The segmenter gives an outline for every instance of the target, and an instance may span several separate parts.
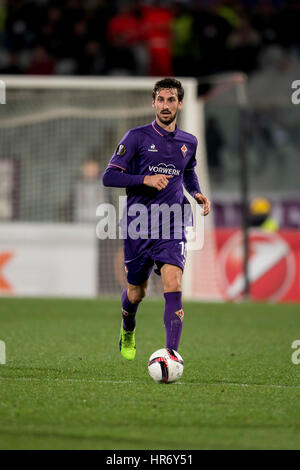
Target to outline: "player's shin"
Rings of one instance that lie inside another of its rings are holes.
[[[136,325],[136,322],[135,318],[139,303],[134,304],[129,301],[127,293],[127,289],[125,289],[122,295],[122,310],[123,326],[124,330],[129,331],[133,331]]]
[[[166,333],[166,348],[173,349],[177,352],[181,336],[183,318],[184,314],[182,306],[182,292],[169,292],[164,294],[165,300],[164,318],[164,322]]]

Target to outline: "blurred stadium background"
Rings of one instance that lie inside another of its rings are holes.
[[[185,298],[204,300],[237,300],[245,294],[243,226],[250,225],[248,274],[250,285],[250,296],[253,300],[300,301],[300,257],[300,194],[299,190],[300,108],[292,102],[292,82],[300,78],[300,48],[298,30],[300,7],[297,1],[272,0],[176,1],[108,1],[102,0],[38,1],[12,0],[0,3],[0,78],[6,83],[6,104],[0,107],[0,295],[12,295],[90,297],[119,294],[125,283],[121,240],[98,240],[95,233],[97,223],[96,208],[102,201],[117,204],[118,197],[125,192],[101,187],[101,175],[120,138],[130,128],[152,120],[151,87],[157,79],[166,76],[180,76],[186,85],[187,96],[180,122],[183,128],[197,135],[200,142],[198,171],[201,185],[212,201],[212,212],[207,221],[204,250],[190,256],[184,287]],[[159,279],[154,275],[151,279],[150,295],[154,296],[160,293]],[[245,205],[249,202],[249,211],[245,225]]]

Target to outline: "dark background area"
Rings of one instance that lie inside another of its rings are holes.
[[[298,1],[269,0],[177,1],[71,0],[62,1],[40,0],[8,0],[0,3],[0,72],[4,74],[80,75],[199,76],[237,69],[250,74],[259,68],[261,55],[267,46],[278,46],[285,52],[299,56],[299,41],[298,26],[300,22],[300,5]]]

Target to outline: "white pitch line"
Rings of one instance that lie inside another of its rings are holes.
[[[113,380],[83,379],[79,379],[73,378],[75,379],[67,378],[57,378],[37,377],[0,377],[0,380],[4,380],[3,381],[7,380],[26,381],[48,381],[52,382],[54,381],[58,382],[81,383],[99,383],[120,384],[138,384],[139,382],[130,381],[122,380]]]
[[[178,385],[212,385],[217,386],[215,385],[226,386],[230,386],[251,387],[261,387],[272,388],[293,389],[300,389],[300,385],[290,385],[270,384],[254,384],[234,383],[225,382],[211,383],[180,383],[179,381]]]
[[[79,383],[120,384],[131,384],[135,385],[144,384],[144,382],[135,381],[129,380],[113,380],[91,379],[62,378],[33,377],[0,377],[0,381],[25,381],[29,382],[33,381],[42,382],[40,381],[57,382]],[[190,385],[201,386],[221,386],[254,387],[274,388],[285,389],[300,389],[300,385],[291,385],[269,384],[256,384],[234,383],[225,382],[209,383],[204,382],[200,383],[192,382],[178,382],[172,385],[185,385],[192,386]]]

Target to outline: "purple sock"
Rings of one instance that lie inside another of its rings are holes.
[[[122,295],[122,308],[123,328],[127,331],[133,331],[135,327],[136,324],[135,317],[138,307],[139,303],[134,304],[129,301],[127,294],[127,289],[125,289]]]
[[[166,333],[166,348],[173,349],[177,352],[181,335],[182,325],[184,314],[182,306],[182,292],[170,292],[164,294],[165,300],[164,318],[164,322]]]

